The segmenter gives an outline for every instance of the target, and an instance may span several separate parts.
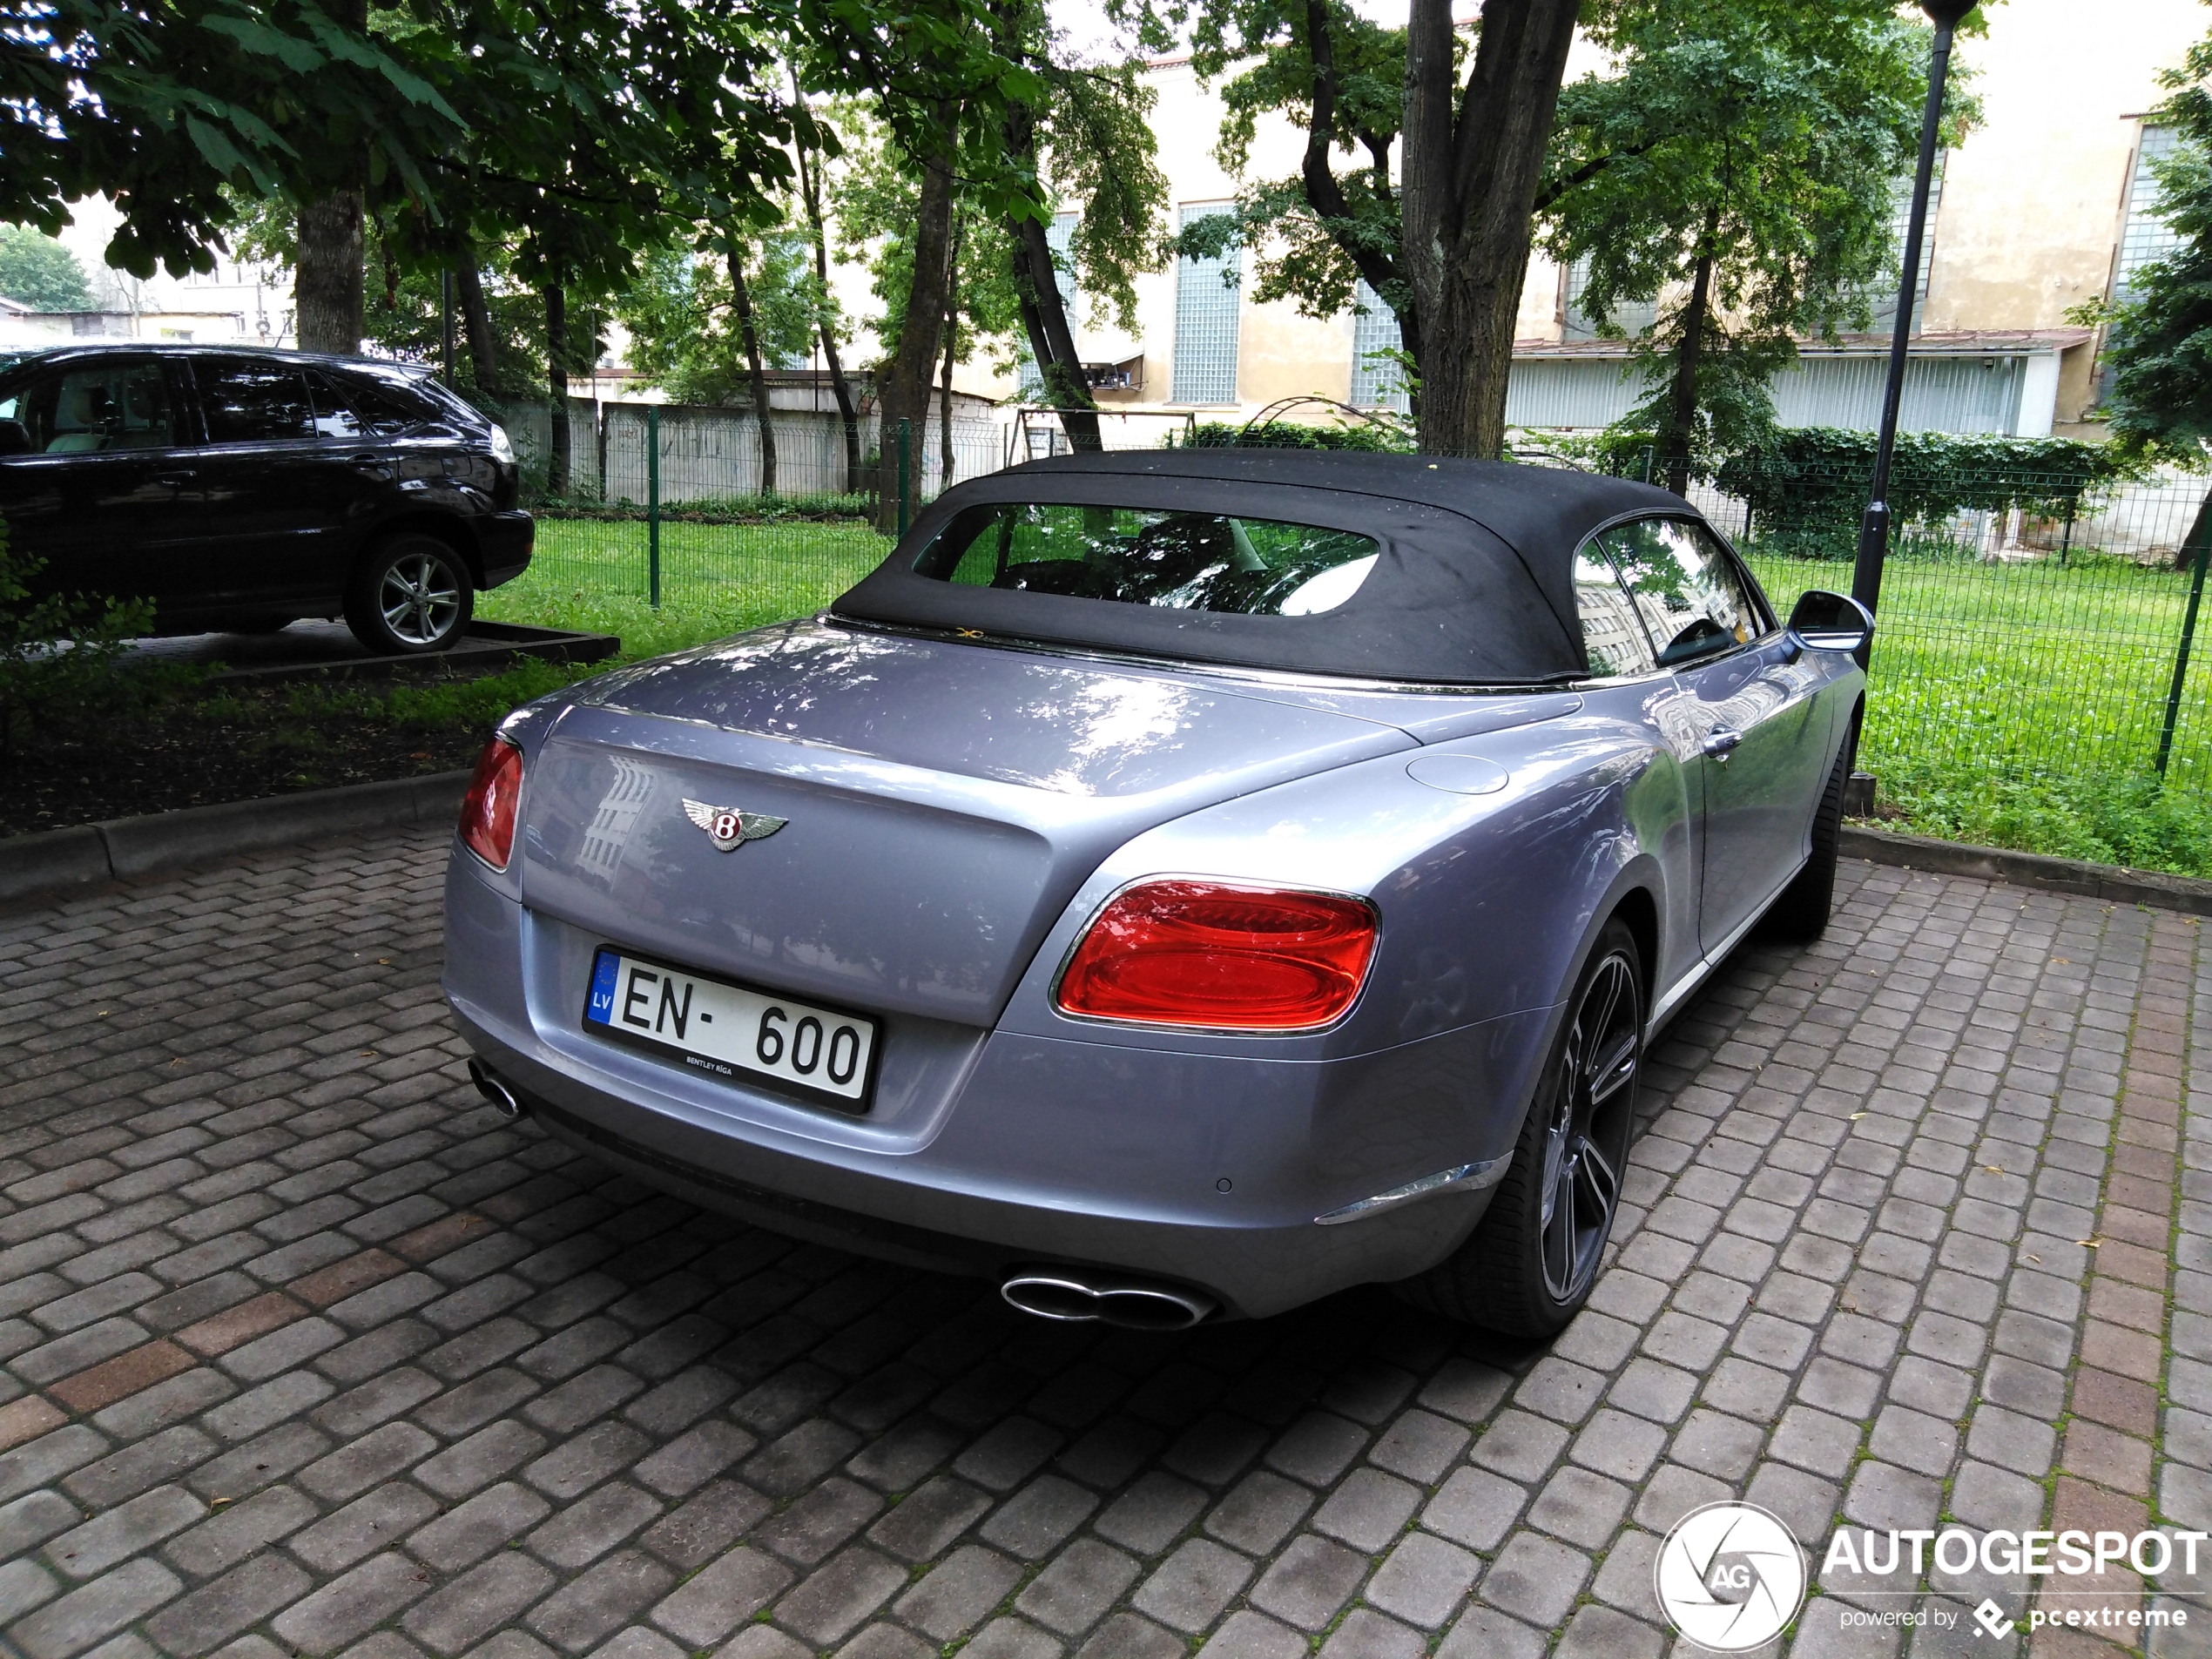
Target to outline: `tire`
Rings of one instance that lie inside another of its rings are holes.
[[[1817,940],[1824,932],[1831,914],[1840,835],[1843,801],[1854,745],[1847,741],[1840,751],[1823,792],[1811,828],[1811,854],[1798,873],[1772,902],[1763,922],[1763,931],[1774,937],[1798,941]]]
[[[474,586],[465,561],[448,543],[421,533],[401,533],[374,544],[356,568],[347,590],[344,610],[347,626],[362,646],[375,655],[413,655],[447,650],[466,633],[473,616]]]
[[[1608,922],[1575,986],[1561,1027],[1514,1148],[1511,1165],[1474,1231],[1451,1258],[1398,1287],[1403,1298],[1440,1315],[1510,1336],[1542,1339],[1554,1335],[1571,1320],[1589,1296],[1618,1206],[1634,1123],[1646,1002],[1640,954],[1629,927],[1617,918]]]

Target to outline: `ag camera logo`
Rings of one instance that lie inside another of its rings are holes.
[[[1655,1563],[1655,1588],[1659,1604],[1678,1633],[1694,1645],[1721,1653],[1743,1652],[1770,1642],[1797,1616],[1804,1598],[1807,1575],[1804,1554],[1785,1525],[1776,1515],[1754,1505],[1721,1501],[1695,1508],[1678,1521],[1662,1542]]]

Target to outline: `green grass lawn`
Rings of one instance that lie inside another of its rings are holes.
[[[2188,590],[2186,576],[2094,557],[2074,566],[1898,560],[1885,572],[1860,765],[1879,777],[1881,809],[1903,815],[1894,826],[1944,838],[2212,877],[2212,617],[2202,617],[2164,788],[2153,770]],[[1807,587],[1849,590],[1849,563],[1757,556],[1750,561],[1783,614]]]
[[[1885,574],[1861,765],[1880,778],[1882,812],[1894,827],[1952,839],[2212,877],[2212,616],[2204,618],[2164,789],[2152,769],[2188,588],[2185,577],[2092,556],[2069,567],[1898,557]],[[482,597],[479,611],[489,618],[604,631],[622,637],[625,659],[656,655],[817,610],[874,568],[889,543],[858,520],[662,525],[660,608],[649,604],[646,526],[637,521],[542,520],[532,568],[522,579]],[[1807,587],[1849,590],[1849,563],[1760,555],[1754,543],[1750,562],[1782,614]]]
[[[624,658],[652,656],[813,611],[873,570],[889,549],[889,541],[858,521],[790,521],[767,524],[665,523],[661,527],[661,606],[651,605],[647,526],[641,521],[541,519],[531,566],[522,578],[480,597],[477,612],[489,619],[610,633],[622,637]]]

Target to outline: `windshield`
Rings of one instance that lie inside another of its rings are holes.
[[[1184,610],[1258,615],[1303,616],[1334,610],[1350,599],[1374,568],[1381,550],[1375,539],[1350,531],[1209,512],[1047,503],[999,503],[975,507],[956,516],[914,562],[916,574],[948,583]]]

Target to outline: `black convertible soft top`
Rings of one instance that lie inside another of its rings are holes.
[[[1414,455],[1301,450],[1200,448],[1073,455],[1035,462],[953,487],[926,510],[887,561],[831,606],[832,615],[863,621],[1098,648],[1176,659],[1366,678],[1459,684],[1529,684],[1580,677],[1588,671],[1573,590],[1572,555],[1590,533],[1626,517],[1696,516],[1678,496],[1649,485],[1560,469]],[[1221,513],[1359,532],[1377,539],[1383,551],[1372,574],[1342,606],[1311,616],[1249,615],[1180,609],[952,583],[915,574],[917,560],[958,512],[994,502],[1049,502]]]

